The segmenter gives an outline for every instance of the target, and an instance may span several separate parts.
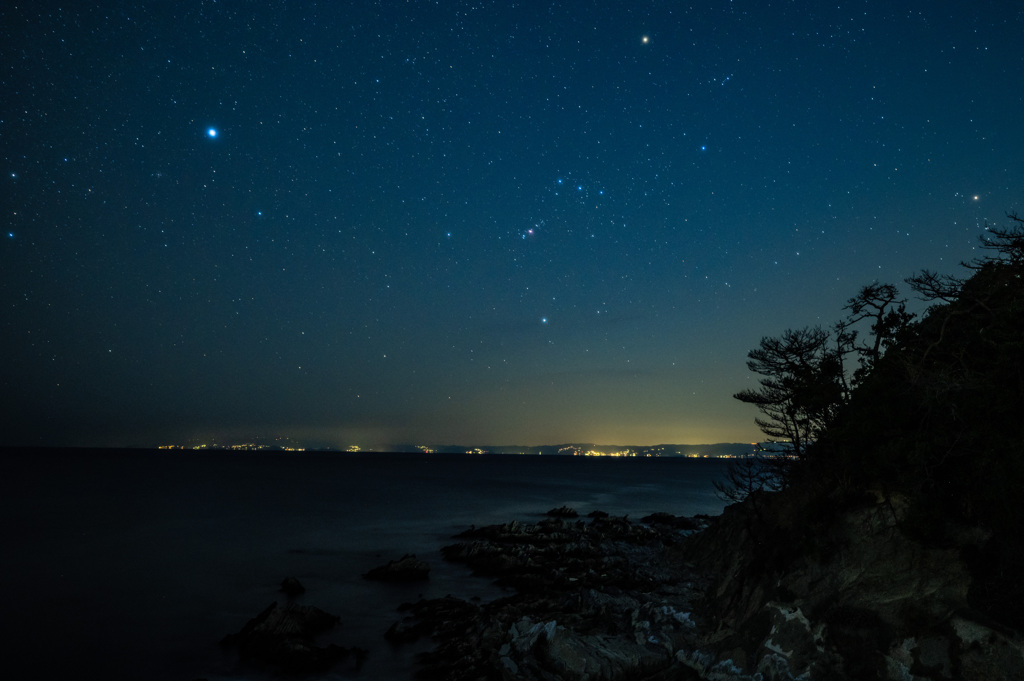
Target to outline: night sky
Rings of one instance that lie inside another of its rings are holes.
[[[923,268],[956,274],[987,224],[1006,226],[1006,213],[1024,209],[1024,11],[1018,2],[714,2],[196,2],[102,3],[5,2],[0,10],[0,204],[4,222],[0,253],[0,444],[124,446],[287,437],[300,444],[373,447],[402,442],[484,444],[745,442],[760,439],[753,409],[730,396],[756,383],[744,362],[762,336],[839,319],[845,301],[872,280],[895,283]]]

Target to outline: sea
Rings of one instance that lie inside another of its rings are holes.
[[[657,510],[685,516],[720,513],[725,503],[716,496],[713,481],[724,477],[727,462],[712,459],[377,453],[3,449],[0,483],[0,634],[7,669],[31,670],[27,678],[93,678],[165,681],[264,679],[273,677],[240,665],[235,654],[218,643],[274,602],[286,602],[279,589],[284,577],[296,577],[307,590],[298,600],[340,616],[340,625],[317,641],[368,650],[361,668],[347,662],[315,679],[412,680],[416,654],[430,647],[429,641],[393,647],[382,634],[401,617],[401,603],[449,595],[486,601],[505,594],[489,580],[472,576],[466,567],[441,560],[440,549],[467,528],[516,520],[536,522],[550,509],[567,505],[584,515],[596,509],[636,520]],[[431,564],[430,580],[414,584],[390,584],[363,580],[365,571],[411,553]]]

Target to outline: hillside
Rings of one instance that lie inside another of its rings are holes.
[[[961,280],[925,272],[908,282],[933,304],[920,319],[901,318],[887,330],[846,394],[824,408],[813,405],[822,424],[787,468],[773,470],[776,492],[752,491],[692,540],[689,553],[711,579],[703,609],[719,619],[718,629],[703,642],[717,660],[730,660],[747,675],[760,671],[768,678],[939,679],[1024,678],[1024,649],[1020,632],[1024,625],[1024,511],[1019,496],[1024,483],[1024,424],[1019,415],[1024,388],[1024,223],[1014,217],[1012,229],[991,231],[983,245],[991,255],[968,265],[970,276]],[[845,377],[816,376],[799,385],[838,386]],[[883,333],[880,313],[874,333]],[[843,364],[820,362],[814,368]]]

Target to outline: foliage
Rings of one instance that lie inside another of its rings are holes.
[[[761,453],[736,459],[731,461],[724,481],[713,481],[717,496],[725,502],[742,502],[761,490],[776,491],[782,489],[787,478],[786,471],[789,462],[787,458]]]
[[[757,407],[763,415],[754,420],[780,453],[805,458],[821,435],[834,425],[851,398],[852,388],[863,382],[886,352],[894,346],[913,320],[913,315],[906,311],[905,300],[894,285],[875,282],[863,287],[846,304],[849,315],[835,324],[830,332],[817,327],[785,331],[780,337],[763,337],[758,347],[748,353],[748,369],[762,376],[757,390],[746,389],[735,394],[734,398]],[[859,367],[850,374],[846,359],[851,353],[859,357]],[[857,326],[868,324],[867,342],[857,342],[861,335]]]
[[[901,297],[896,286],[876,282],[865,286],[853,297],[848,301],[844,309],[849,310],[849,316],[845,323],[850,326],[864,320],[870,320],[870,331],[873,339],[870,344],[855,344],[855,337],[850,340],[851,345],[860,355],[860,366],[854,375],[854,383],[858,382],[871,371],[882,355],[893,343],[899,332],[906,328],[907,324],[913,319],[913,315],[907,312],[905,306],[905,299]]]
[[[841,467],[867,482],[874,478],[914,493],[921,501],[969,522],[1002,523],[1018,505],[1016,496],[999,493],[1006,484],[1023,482],[1022,430],[1019,410],[1024,401],[1024,260],[1021,256],[1021,230],[993,230],[984,244],[997,254],[972,263],[973,276],[957,284],[952,278],[939,279],[927,272],[909,281],[920,294],[941,295],[920,321],[906,326],[892,342],[892,346],[855,390],[836,428],[825,437],[832,470]]]
[[[843,391],[843,385],[840,379],[841,362],[829,347],[829,334],[818,327],[785,331],[781,337],[763,337],[759,347],[749,353],[748,369],[762,376],[759,390],[742,390],[734,395],[736,399],[757,406],[765,417],[754,419],[764,433],[786,453],[798,457],[805,455],[808,446],[832,420]]]

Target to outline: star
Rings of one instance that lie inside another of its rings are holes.
[[[211,138],[216,138],[218,135],[218,130],[212,127],[207,130],[207,136]]]
[[[649,44],[650,40],[649,36],[645,35],[644,34],[641,38],[642,45],[643,44]]]

